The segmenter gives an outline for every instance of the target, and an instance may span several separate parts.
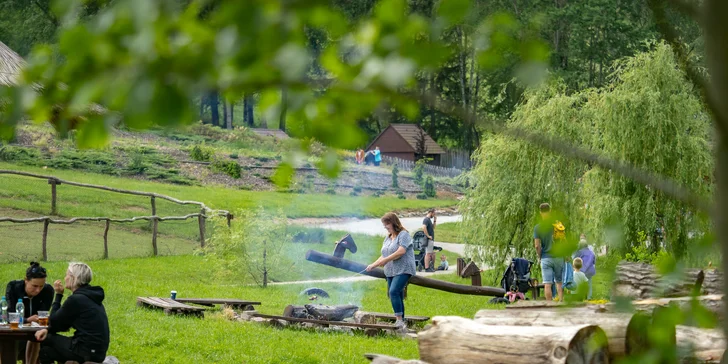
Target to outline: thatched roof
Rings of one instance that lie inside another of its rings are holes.
[[[8,86],[16,84],[22,68],[24,66],[25,62],[22,57],[15,52],[0,41],[0,85]]]

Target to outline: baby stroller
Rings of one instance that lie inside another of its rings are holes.
[[[524,296],[531,288],[531,268],[534,262],[521,258],[513,258],[510,264],[504,273],[500,283],[501,287],[507,292],[506,297],[502,298],[498,297],[490,301],[494,303],[511,303],[519,299],[528,299]]]
[[[427,238],[423,231],[417,231],[413,236],[413,247],[416,252],[415,257],[417,271],[424,271],[424,264],[426,252],[425,248],[427,243]],[[437,252],[442,251],[442,247],[434,246],[433,248],[433,252]]]

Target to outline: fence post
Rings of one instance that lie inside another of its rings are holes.
[[[48,184],[52,185],[51,186],[51,215],[56,215],[57,213],[57,185],[58,185],[62,184],[58,180],[51,178],[52,179],[48,179]]]
[[[152,216],[157,216],[156,207],[156,201],[155,196],[151,196],[151,202]],[[153,225],[155,220],[152,220],[150,223]]]
[[[43,262],[48,260],[47,253],[47,238],[49,225],[50,221],[49,219],[45,219],[44,222],[43,234],[42,239],[42,258]]]
[[[200,234],[200,243],[202,248],[206,247],[205,246],[205,218],[204,213],[205,215],[205,210],[206,209],[202,208],[198,217],[199,230]]]
[[[158,225],[158,220],[156,216],[152,216],[152,231],[153,235],[152,236],[152,241],[154,257],[158,255],[157,239]]]
[[[103,239],[104,237],[104,252],[103,259],[108,259],[108,233],[110,226],[110,220],[107,219],[105,223],[105,227],[104,234]]]
[[[231,213],[227,213],[226,217],[227,219],[227,225],[230,229],[231,225],[231,220],[234,218],[232,214]]]

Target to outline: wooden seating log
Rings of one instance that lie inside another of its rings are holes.
[[[368,359],[374,364],[427,364],[426,362],[419,360],[406,360],[393,357],[385,355],[377,354],[363,354]]]
[[[589,314],[581,309],[564,308],[560,310],[479,310],[475,316],[475,321],[481,324],[503,326],[529,326],[562,327],[586,325],[596,325],[603,329],[608,339],[610,360],[623,357],[627,354],[625,342],[629,334],[627,328],[634,315],[627,313],[611,313]]]
[[[696,288],[701,295],[722,294],[723,274],[717,270],[686,269],[678,278],[660,276],[653,265],[643,263],[629,262],[623,261],[618,264],[612,290],[612,296],[627,297],[637,299],[642,299],[654,297],[677,297],[690,296]]]
[[[485,325],[476,321],[454,316],[439,316],[432,319],[432,327],[418,334],[421,360],[433,363],[467,364],[476,363],[499,363],[522,364],[545,363],[553,364],[570,363],[584,363],[597,364],[609,362],[608,339],[603,330],[595,325],[582,325],[558,327]]]
[[[725,336],[722,330],[718,329],[704,329],[693,327],[678,325],[676,328],[676,340],[679,350],[679,354],[681,362],[694,362],[703,363],[720,362],[722,359],[727,346]]]

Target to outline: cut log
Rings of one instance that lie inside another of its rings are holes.
[[[681,362],[696,362],[701,363],[720,362],[726,349],[726,340],[723,331],[718,329],[702,329],[693,327],[678,325],[676,328],[676,341],[679,349],[679,353]]]
[[[584,363],[597,364],[609,362],[606,334],[601,328],[591,325],[557,327],[531,326],[494,326],[481,324],[476,321],[454,316],[445,317],[441,316],[433,318],[432,328],[419,333],[420,359],[433,363],[467,364],[476,363],[498,363],[521,364],[546,363],[552,364],[561,363]]]
[[[634,314],[622,313],[612,313],[590,314],[581,309],[566,308],[561,310],[481,310],[476,313],[475,320],[479,323],[488,325],[511,326],[534,326],[561,327],[587,325],[596,325],[603,329],[608,339],[610,359],[617,359],[626,355],[625,339],[629,335],[627,328]]]
[[[497,287],[462,285],[423,277],[415,275],[410,278],[409,284],[460,294],[476,295],[501,297],[505,295],[505,290]],[[313,262],[330,266],[378,278],[385,278],[383,270],[379,268],[375,269],[370,272],[366,272],[366,265],[315,251],[310,249],[306,254],[306,260]]]
[[[341,321],[347,318],[355,317],[353,316],[358,310],[358,306],[352,305],[345,305],[331,306],[314,304],[316,305],[306,305],[302,306],[292,305],[287,306],[284,310],[283,316],[288,317],[311,319],[330,321]]]
[[[645,263],[621,262],[617,266],[612,295],[616,297],[627,297],[637,299],[641,299],[653,297],[673,297],[690,296],[694,290],[698,290],[699,294],[706,295],[718,294],[722,293],[722,273],[714,269],[705,271],[698,269],[687,269],[677,277],[659,276],[654,266]]]
[[[632,304],[636,310],[652,312],[656,307],[664,307],[674,303],[683,310],[690,308],[693,298],[691,297],[677,297],[675,298],[655,298],[636,301],[633,301]],[[714,314],[721,321],[725,320],[724,313],[724,309],[725,305],[724,301],[724,297],[721,293],[720,295],[709,295],[694,297],[698,302],[708,310]]]
[[[368,359],[374,364],[427,364],[426,362],[419,360],[405,360],[385,355],[377,354],[363,354]]]

